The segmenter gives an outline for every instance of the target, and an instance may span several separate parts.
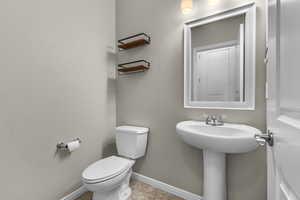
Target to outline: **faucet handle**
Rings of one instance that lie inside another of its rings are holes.
[[[210,121],[212,120],[212,116],[205,114],[203,114],[203,117],[205,117],[206,124],[209,125]]]
[[[225,118],[226,120],[227,116],[224,114],[218,116],[218,121],[223,122]]]
[[[204,117],[206,121],[208,121],[212,120],[212,116],[205,113],[204,115],[203,113],[203,117]]]
[[[215,117],[214,121],[216,122],[214,122],[216,126],[220,126],[224,125],[223,116],[224,115],[217,115],[219,116]]]

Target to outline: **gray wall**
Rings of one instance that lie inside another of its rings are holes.
[[[205,16],[215,12],[231,8],[249,2],[244,0],[224,0],[220,1],[202,0],[195,1],[195,12],[188,16],[182,16],[180,8],[180,0],[117,0],[117,37],[121,38],[139,32],[146,32],[152,36],[152,45],[134,49],[121,53],[119,57],[119,63],[142,58],[150,60],[152,65],[149,72],[120,77],[117,82],[117,124],[131,124],[151,127],[147,155],[138,161],[134,170],[145,175],[198,194],[202,194],[203,171],[202,155],[201,151],[188,146],[182,142],[176,134],[175,127],[177,122],[189,119],[203,119],[203,114],[227,114],[227,122],[245,123],[256,127],[264,131],[266,124],[264,92],[265,70],[263,60],[265,40],[265,13],[263,0],[256,0],[257,6],[257,58],[256,111],[250,111],[187,109],[183,109],[183,23],[188,20]],[[257,151],[241,155],[228,155],[227,162],[229,200],[266,200],[266,178],[265,153],[263,148]]]
[[[245,19],[244,15],[240,15],[242,16],[238,16],[221,20],[216,22],[207,24],[200,26],[192,28],[191,31],[192,48],[208,46],[222,43],[230,41],[239,41],[240,28],[240,24],[245,24]]]
[[[106,46],[114,44],[115,22],[115,2],[111,0],[50,0],[46,1],[36,0],[1,0],[0,5],[0,128],[0,151],[1,199],[18,200],[22,199],[41,200],[56,200],[76,189],[80,184],[81,171],[89,164],[102,157],[106,152],[110,152],[109,147],[113,140],[112,130],[115,125],[115,95],[114,80],[110,78],[109,73],[113,71],[115,64],[114,57],[106,52]],[[56,143],[60,141],[66,141],[79,136],[83,141],[81,149],[71,154],[62,154],[56,153]]]

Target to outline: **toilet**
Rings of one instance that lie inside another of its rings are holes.
[[[82,174],[82,180],[84,185],[89,191],[93,192],[93,200],[129,200],[131,193],[131,189],[129,183],[132,173],[132,168],[135,163],[135,160],[145,155],[146,148],[147,144],[147,139],[149,130],[148,128],[132,126],[121,126],[116,128],[116,143],[118,154],[118,156],[113,156],[102,159],[92,164],[85,169]]]

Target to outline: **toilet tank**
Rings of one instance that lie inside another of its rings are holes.
[[[116,144],[118,152],[118,154],[127,158],[136,159],[141,157],[145,155],[146,148],[147,144],[147,139],[149,131],[149,128],[132,126],[120,126],[116,128]]]

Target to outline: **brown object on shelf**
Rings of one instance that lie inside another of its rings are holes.
[[[147,44],[147,41],[144,39],[141,39],[137,40],[130,42],[118,45],[119,48],[122,49],[129,49],[135,47],[141,46]]]
[[[144,60],[140,60],[136,61],[127,63],[119,64],[118,67],[118,72],[121,74],[125,74],[139,72],[143,72],[149,69],[150,67],[150,63],[148,61]]]
[[[125,50],[136,47],[148,44],[150,44],[151,40],[151,39],[147,34],[143,33],[140,33],[135,35],[119,40],[118,43],[119,43],[118,45],[119,49],[124,50]]]
[[[125,68],[118,69],[119,72],[131,72],[148,70],[149,68],[146,67],[142,65],[137,65],[139,66],[136,66]]]

